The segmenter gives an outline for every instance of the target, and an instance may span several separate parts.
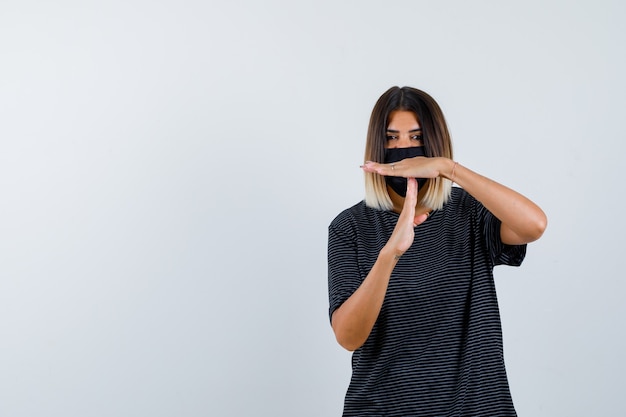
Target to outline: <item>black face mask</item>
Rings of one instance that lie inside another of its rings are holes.
[[[393,163],[398,162],[404,159],[420,156],[425,156],[423,146],[418,147],[398,148],[391,148],[385,149],[384,163]],[[385,179],[387,185],[400,196],[405,197],[407,189],[407,178],[402,177],[386,176]],[[417,178],[418,190],[424,186],[427,180],[422,178]]]

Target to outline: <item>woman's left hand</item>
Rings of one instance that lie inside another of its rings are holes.
[[[547,218],[544,212],[533,202],[521,194],[490,179],[474,172],[450,159],[443,157],[425,157],[408,158],[395,163],[385,164],[368,161],[361,168],[366,172],[375,173],[386,176],[396,176],[408,178],[435,178],[441,176],[456,183],[480,202],[501,221],[500,235],[504,244],[515,245],[529,243],[541,237],[547,225]]]
[[[365,162],[362,168],[365,172],[376,173],[385,176],[393,176],[409,178],[434,178],[438,177],[445,166],[445,158],[433,157],[427,157],[420,156],[409,158],[393,163],[378,163],[370,161]]]

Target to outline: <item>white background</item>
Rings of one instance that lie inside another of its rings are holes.
[[[530,246],[522,268],[496,268],[511,391],[520,416],[616,416],[623,412],[625,332],[624,207],[620,197],[624,163],[626,3],[617,0],[539,1],[199,1],[0,1],[0,416],[339,416],[350,373],[350,355],[336,344],[327,318],[326,228],[334,216],[363,197],[362,159],[368,116],[378,96],[392,85],[419,87],[436,97],[448,119],[458,162],[528,195],[547,212],[550,224],[543,238]]]

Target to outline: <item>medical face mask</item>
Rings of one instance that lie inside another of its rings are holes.
[[[393,163],[398,162],[404,159],[420,156],[425,156],[423,146],[418,147],[398,148],[391,148],[385,149],[384,163]],[[407,178],[391,176],[385,176],[385,180],[387,185],[392,188],[392,190],[402,197],[406,197],[407,185]],[[424,186],[427,180],[423,178],[417,178],[418,186],[418,190]]]

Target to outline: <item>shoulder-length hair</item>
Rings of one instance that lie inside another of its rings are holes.
[[[453,158],[451,139],[444,116],[439,106],[431,96],[420,90],[409,87],[399,87],[395,86],[386,91],[377,101],[371,115],[367,135],[365,153],[365,161],[383,162],[386,142],[386,136],[390,114],[395,111],[410,111],[414,113],[421,128],[425,154],[428,157],[440,157]],[[377,209],[388,210],[392,209],[393,205],[388,193],[384,177],[374,173],[365,173],[365,199],[366,205]],[[441,209],[450,197],[452,182],[442,177],[429,179],[426,184],[427,190],[420,203],[432,209]]]

